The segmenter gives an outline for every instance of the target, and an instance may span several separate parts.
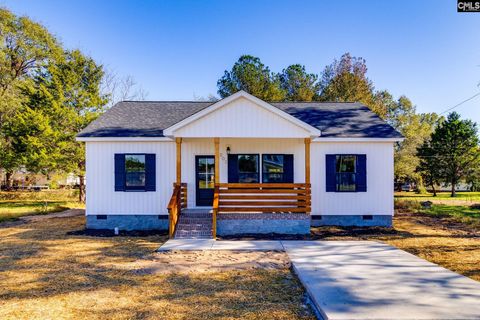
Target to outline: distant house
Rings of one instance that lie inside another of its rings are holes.
[[[78,140],[86,142],[87,194],[86,214],[88,228],[101,229],[170,229],[171,236],[208,237],[219,235],[257,233],[303,234],[309,232],[310,225],[373,226],[391,226],[393,213],[393,166],[394,142],[402,140],[402,136],[361,103],[279,102],[270,104],[242,91],[217,102],[145,102],[125,101],[117,104],[78,134]]]

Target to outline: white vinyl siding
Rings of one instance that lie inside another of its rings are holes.
[[[313,142],[311,145],[311,172],[312,194],[312,215],[393,215],[393,206],[394,198],[393,187],[394,169],[393,142]],[[325,156],[328,154],[366,154],[367,192],[326,192],[326,181]]]
[[[175,179],[175,142],[86,142],[86,181],[87,185],[86,192],[86,215],[107,214],[167,214],[167,205],[172,193],[172,185]],[[143,153],[156,153],[156,192],[151,192],[134,191],[130,192],[115,192],[114,187],[115,182],[114,165],[114,157],[115,153],[132,153],[136,154]]]
[[[175,175],[176,150],[174,142],[87,142],[87,214],[167,214],[167,206],[171,196]],[[393,142],[312,142],[311,151],[312,215],[393,215]],[[304,139],[286,139],[220,138],[220,182],[228,182],[228,170],[226,149],[229,145],[232,154],[259,154],[261,159],[261,154],[294,154],[294,182],[301,183],[305,180],[304,155]],[[114,153],[156,153],[156,192],[114,192],[114,157]],[[367,192],[335,193],[325,191],[325,154],[367,154]],[[214,145],[213,138],[184,138],[182,144],[182,182],[188,182],[188,207],[195,207],[195,155],[214,155]]]
[[[233,101],[229,104],[204,116],[189,124],[175,131],[174,134],[177,137],[209,137],[250,138],[254,137],[263,138],[293,138],[310,137],[310,132],[299,126],[260,106],[245,98],[240,98]]]

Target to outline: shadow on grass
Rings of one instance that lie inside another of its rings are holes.
[[[0,229],[0,299],[2,303],[0,318],[53,318],[60,315],[68,314],[75,318],[92,318],[168,319],[174,314],[180,319],[223,319],[227,318],[248,319],[315,319],[303,303],[303,289],[288,270],[250,270],[194,274],[137,274],[135,266],[139,260],[152,254],[168,237],[161,234],[111,237],[105,234],[92,236],[88,231],[80,230],[86,221],[83,215],[65,218],[52,218]]]
[[[121,267],[122,263],[133,261],[154,251],[167,238],[162,235],[151,235],[134,238],[129,236],[119,237],[113,237],[99,241],[93,237],[87,237],[71,229],[78,229],[84,222],[84,217],[70,217],[68,218],[53,218],[43,221],[19,225],[11,228],[0,229],[1,240],[0,253],[0,275],[4,272],[11,272],[23,274],[25,279],[33,279],[22,284],[21,278],[18,284],[5,285],[0,290],[0,300],[5,300],[17,298],[28,298],[49,296],[55,294],[59,294],[111,287],[119,285],[137,285],[135,278],[126,276]],[[30,283],[35,283],[36,290],[28,289]],[[107,258],[120,258],[110,260]]]

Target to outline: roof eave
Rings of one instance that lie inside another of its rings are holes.
[[[401,142],[405,140],[405,138],[403,137],[319,137],[314,139],[313,138],[312,142]]]

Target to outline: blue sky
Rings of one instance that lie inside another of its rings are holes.
[[[319,73],[328,64],[346,52],[365,58],[369,69],[368,74],[378,89],[387,89],[397,97],[403,94],[411,98],[421,112],[441,112],[479,92],[480,74],[480,13],[456,13],[456,0],[322,1],[180,1],[98,1],[0,0],[0,4],[18,14],[25,14],[45,25],[69,48],[78,48],[121,75],[131,75],[148,93],[148,100],[190,100],[195,96],[206,96],[211,93],[216,94],[216,81],[243,53],[257,56],[274,71],[279,71],[290,64],[303,63],[309,72]],[[461,114],[480,123],[480,96],[455,109]]]

